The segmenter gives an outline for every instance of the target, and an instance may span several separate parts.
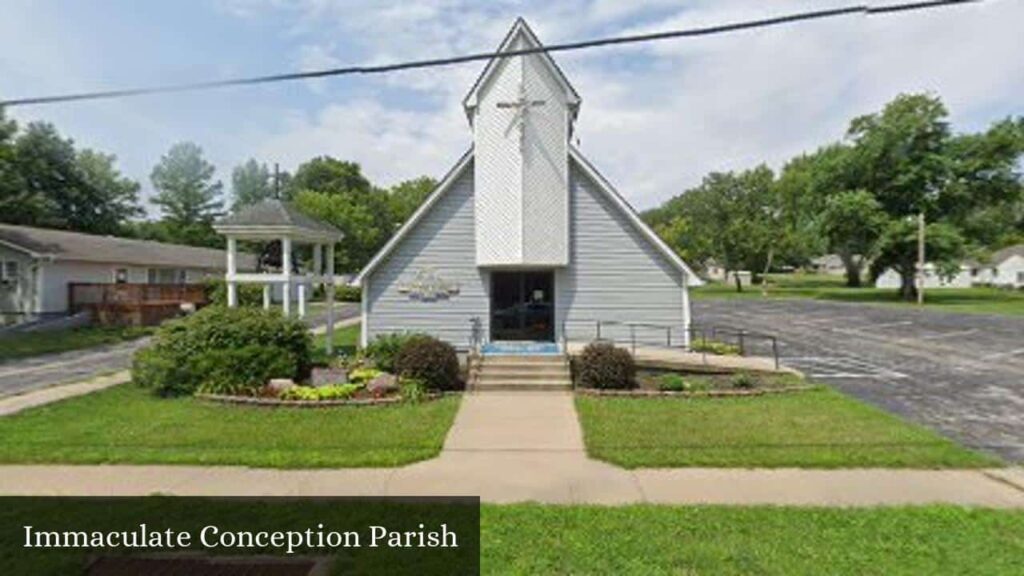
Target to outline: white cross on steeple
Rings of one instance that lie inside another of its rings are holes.
[[[520,82],[519,87],[519,97],[513,101],[498,102],[496,106],[501,109],[512,108],[516,110],[516,112],[505,131],[506,138],[514,126],[518,128],[520,152],[525,153],[525,128],[527,116],[530,108],[544,105],[547,101],[535,99],[532,100],[527,98],[524,82]]]

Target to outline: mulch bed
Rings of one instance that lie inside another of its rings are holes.
[[[799,386],[792,386],[768,388],[707,390],[697,391],[667,391],[647,389],[632,389],[628,390],[580,388],[575,389],[576,393],[589,396],[634,397],[741,397],[800,392],[817,388],[812,385],[801,385]]]
[[[314,401],[310,400],[287,400],[268,397],[238,396],[211,394],[195,394],[196,398],[206,401],[229,404],[270,407],[286,407],[321,408],[343,406],[374,406],[396,404],[404,402],[403,398],[397,395],[378,397],[356,398]],[[448,395],[461,394],[461,391],[445,391],[425,394],[421,399],[425,401],[438,399]]]

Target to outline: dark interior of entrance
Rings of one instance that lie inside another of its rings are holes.
[[[491,273],[491,341],[554,341],[554,280],[552,271],[508,272],[495,272]]]

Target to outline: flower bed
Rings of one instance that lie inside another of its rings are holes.
[[[272,397],[236,396],[212,394],[195,394],[196,398],[206,401],[228,404],[268,407],[287,407],[320,408],[343,406],[373,406],[397,404],[407,400],[400,395],[373,397],[374,396],[336,400],[290,400]],[[459,394],[462,392],[432,392],[425,394],[418,399],[422,401],[436,400],[449,395]]]

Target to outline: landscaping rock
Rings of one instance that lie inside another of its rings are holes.
[[[278,395],[295,386],[295,382],[289,378],[276,378],[270,380],[266,387]]]
[[[368,391],[375,394],[381,394],[396,391],[398,390],[398,379],[395,375],[387,373],[382,373],[369,381],[366,386]]]
[[[310,384],[313,387],[320,387],[330,385],[343,384],[348,382],[348,373],[345,368],[329,367],[331,368],[316,367],[312,369]]]

